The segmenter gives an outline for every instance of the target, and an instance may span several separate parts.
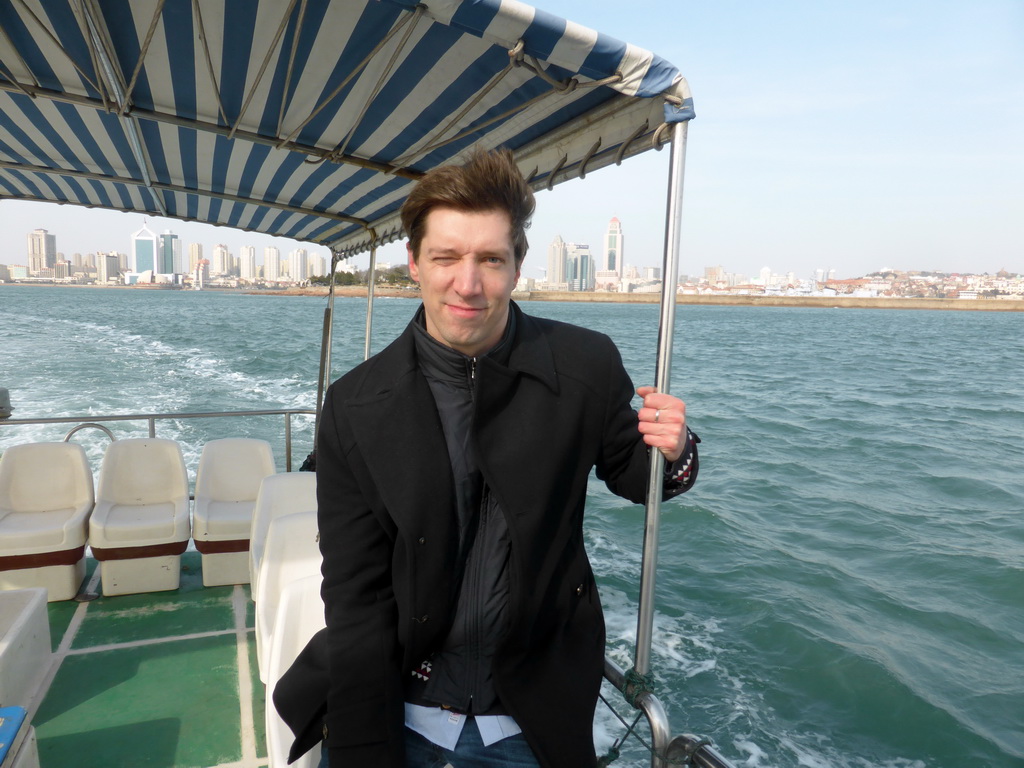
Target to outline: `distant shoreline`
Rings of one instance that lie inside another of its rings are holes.
[[[874,309],[921,309],[967,311],[1013,311],[1024,312],[1024,299],[971,299],[832,297],[774,296],[754,295],[721,296],[677,294],[676,305],[843,308]],[[513,293],[513,299],[519,302],[564,302],[642,304],[659,304],[661,295],[656,293],[624,294],[605,292],[566,292],[530,291]],[[291,288],[278,291],[247,291],[254,295],[311,296],[327,296],[327,288]],[[396,298],[419,299],[419,291],[376,287],[374,296]],[[365,298],[367,294],[366,286],[340,286],[335,288],[336,296]]]
[[[882,297],[741,295],[724,296],[677,294],[676,305],[837,308],[874,309],[920,309],[966,311],[999,311],[1024,312],[1024,298],[996,299],[896,298]],[[515,301],[606,303],[629,304],[656,304],[660,302],[660,293],[626,294],[603,292],[567,292],[530,291],[512,293]],[[232,289],[215,288],[203,289],[209,292],[267,296],[296,296],[327,297],[327,287],[316,287],[257,290],[244,288]],[[130,286],[63,285],[22,283],[3,283],[0,288],[10,285],[41,287],[110,288],[128,290],[181,290],[170,288]],[[375,297],[419,299],[420,292],[393,288],[375,287]],[[335,290],[336,297],[366,298],[367,286],[338,286]]]

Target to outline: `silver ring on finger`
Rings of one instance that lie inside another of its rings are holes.
[[[655,411],[654,420],[655,423],[659,422],[660,418],[660,409],[656,409]]]

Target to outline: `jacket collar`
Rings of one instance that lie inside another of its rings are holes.
[[[520,373],[536,378],[554,392],[558,393],[558,384],[554,356],[544,332],[536,319],[524,313],[515,302],[511,302],[511,310],[515,315],[514,320],[516,324],[516,337],[505,367],[511,371]]]
[[[522,311],[515,301],[509,303],[515,326],[506,362],[499,363],[486,356],[483,359],[490,370],[511,378],[523,374],[539,380],[554,393],[558,393],[558,382],[553,353],[540,323],[534,318]],[[410,381],[405,378],[418,371],[414,324],[418,321],[414,317],[399,337],[376,356],[372,376],[367,382],[372,382],[370,390],[364,391],[363,396],[374,400],[395,392]]]

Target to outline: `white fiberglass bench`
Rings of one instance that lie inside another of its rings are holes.
[[[262,440],[237,438],[208,441],[204,446],[197,471],[192,530],[196,548],[202,555],[203,586],[213,586],[249,583],[250,534],[256,501],[263,479],[275,473],[274,460],[270,444]]]
[[[267,691],[272,692],[280,679],[316,632],[325,627],[324,607],[320,593],[321,577],[317,574],[290,581],[281,591],[271,639],[267,665]],[[269,768],[286,768],[288,755],[293,738],[292,732],[280,717],[272,701],[272,694],[268,693],[265,711]],[[294,768],[315,768],[319,763],[322,749],[318,745],[290,765]]]
[[[187,547],[190,535],[188,482],[186,469],[180,448],[176,441],[156,438],[120,439],[110,444],[104,456],[99,478],[96,506],[90,521],[90,544],[94,556],[100,563],[103,594],[107,596],[178,589],[181,555]]]
[[[261,679],[265,684],[268,680],[270,647],[282,591],[289,583],[308,576],[320,576],[322,559],[319,547],[317,515],[315,511],[289,514],[274,518],[271,522],[266,539],[266,547],[261,561],[256,598],[255,619],[256,626],[257,658]]]
[[[43,683],[51,667],[51,640],[47,609],[47,596],[45,588],[32,588],[0,592],[0,705],[17,705],[33,711],[46,693]]]
[[[0,589],[45,587],[48,601],[67,600],[75,596],[84,578],[85,570],[84,561],[89,517],[94,503],[93,479],[85,453],[79,445],[60,442],[17,445],[8,448],[0,459]]]
[[[249,569],[249,578],[251,585],[251,599],[255,602],[258,589],[260,563],[264,552],[268,529],[272,520],[281,515],[317,510],[316,489],[316,477],[314,472],[294,472],[271,475],[263,480],[257,499],[250,534]]]

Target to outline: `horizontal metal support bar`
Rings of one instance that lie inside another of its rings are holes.
[[[316,409],[268,409],[265,410],[170,413],[124,414],[106,416],[68,417],[52,417],[28,419],[16,419],[0,420],[0,426],[18,426],[73,423],[78,425],[68,432],[64,439],[66,443],[79,429],[94,428],[105,432],[112,441],[116,439],[112,432],[99,422],[142,421],[147,422],[147,433],[150,438],[156,437],[156,422],[211,418],[266,416],[284,416],[285,467],[288,472],[292,472],[292,433],[291,416],[296,415],[317,417]]]
[[[30,419],[8,419],[0,422],[0,427],[20,425],[115,422],[119,421],[164,420],[178,420],[202,418],[235,417],[278,415],[298,414],[315,416],[317,412],[313,409],[270,409],[268,410],[201,412],[123,414],[105,416],[92,415],[77,417],[50,417]]]

